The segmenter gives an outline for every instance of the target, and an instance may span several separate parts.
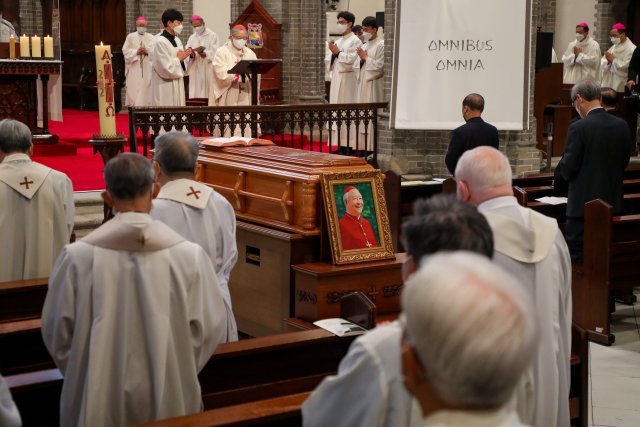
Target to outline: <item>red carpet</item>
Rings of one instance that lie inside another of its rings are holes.
[[[103,163],[99,154],[93,154],[93,150],[88,142],[94,134],[99,133],[99,120],[97,112],[65,109],[63,112],[64,122],[49,122],[49,128],[52,134],[58,135],[60,143],[53,145],[41,145],[34,147],[34,160],[67,174],[73,183],[74,191],[88,191],[103,190],[105,186],[103,176]],[[275,143],[282,146],[317,151],[321,146],[321,152],[329,152],[327,144],[316,141],[311,142],[307,136],[285,134],[275,136]],[[128,138],[128,114],[116,114],[116,131]],[[128,144],[125,144],[125,150],[128,150]],[[142,152],[141,143],[138,150]],[[271,139],[270,135],[266,138]]]

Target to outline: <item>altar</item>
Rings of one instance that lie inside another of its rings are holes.
[[[0,59],[0,119],[11,118],[18,120],[26,124],[31,129],[33,136],[33,143],[38,144],[56,144],[58,139],[56,135],[52,135],[48,128],[49,115],[48,96],[48,84],[50,75],[60,75],[63,61],[55,60],[38,60]],[[42,93],[46,95],[42,97],[43,119],[43,125],[39,128],[37,119],[38,111],[37,80],[39,76],[42,82]]]

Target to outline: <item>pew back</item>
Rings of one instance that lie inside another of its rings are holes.
[[[635,286],[640,275],[640,215],[613,216],[613,207],[600,199],[585,204],[584,231],[584,263],[580,266],[574,266],[573,277],[573,290],[574,321],[586,330],[591,340],[607,345],[612,344],[615,339],[610,328],[610,315],[613,305],[613,292],[618,291],[629,291]]]

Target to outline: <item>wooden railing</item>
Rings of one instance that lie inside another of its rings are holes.
[[[141,139],[144,154],[147,154],[148,147],[153,147],[155,136],[165,131],[173,130],[184,130],[198,136],[239,134],[246,137],[257,137],[272,140],[279,145],[305,149],[311,151],[325,151],[364,157],[372,154],[374,165],[377,161],[378,119],[378,110],[386,107],[388,103],[364,103],[360,104],[305,104],[270,106],[206,107],[129,107],[130,145],[131,150],[137,150],[137,138]]]

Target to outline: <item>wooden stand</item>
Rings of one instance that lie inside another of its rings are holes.
[[[312,322],[320,319],[340,317],[340,300],[342,296],[354,291],[360,291],[369,297],[376,306],[377,313],[383,314],[396,313],[400,312],[400,295],[403,285],[401,268],[405,258],[405,253],[397,254],[395,260],[375,262],[338,266],[321,262],[292,265],[295,276],[295,317]]]
[[[290,265],[312,261],[319,258],[319,236],[306,236],[278,231],[265,227],[238,221],[236,235],[238,250],[238,260],[230,278],[229,285],[235,317],[240,331],[254,337],[271,335],[283,332],[286,326],[282,320],[293,316],[293,276]]]
[[[48,86],[49,76],[53,74],[60,74],[62,62],[53,60],[12,60],[0,59],[0,119],[11,118],[18,120],[26,124],[31,129],[34,144],[54,144],[58,142],[58,137],[51,134],[48,128],[49,113],[48,100]],[[42,81],[43,128],[38,128],[37,123],[37,110],[38,104],[36,84],[39,75]]]
[[[112,158],[118,155],[119,153],[124,151],[124,144],[128,140],[122,135],[112,138],[106,138],[95,135],[88,143],[93,147],[93,154],[100,154],[105,165]],[[112,218],[113,214],[111,208],[104,202],[104,216],[103,223]]]

